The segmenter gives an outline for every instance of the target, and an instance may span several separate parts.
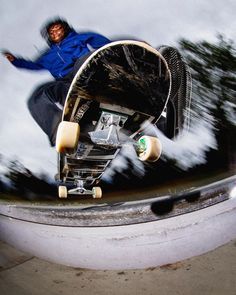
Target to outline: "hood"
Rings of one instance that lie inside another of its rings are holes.
[[[59,17],[55,17],[55,18],[48,20],[42,27],[40,31],[42,37],[45,39],[49,46],[55,43],[51,41],[48,32],[49,28],[53,25],[57,24],[61,24],[63,27],[65,31],[65,37],[67,37],[70,32],[74,31],[74,30],[68,23],[65,19]]]

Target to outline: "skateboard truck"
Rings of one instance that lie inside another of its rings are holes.
[[[102,112],[98,125],[95,131],[91,132],[89,132],[90,137],[93,143],[100,145],[106,146],[112,148],[116,148],[120,146],[121,146],[120,138],[119,137],[118,132],[121,127],[124,123],[124,122],[127,118],[122,116],[105,112]]]
[[[92,190],[88,190],[84,188],[84,185],[83,180],[76,180],[75,182],[76,188],[68,190],[66,186],[59,186],[59,198],[67,198],[68,194],[75,195],[92,195],[94,199],[95,198],[101,198],[102,196],[102,191],[100,187],[93,187]]]
[[[83,185],[83,181],[81,180],[76,180],[75,182],[76,188],[72,189],[67,192],[70,194],[80,194],[78,195],[87,194],[91,194],[93,193],[89,190],[86,190]]]

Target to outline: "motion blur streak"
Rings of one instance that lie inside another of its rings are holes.
[[[233,187],[232,191],[231,189],[229,196],[230,194],[230,198],[236,198],[236,185],[235,187]]]
[[[103,180],[107,182],[112,183],[112,180],[114,176],[118,173],[122,174],[123,172],[127,172],[128,169],[132,167],[132,173],[138,177],[142,177],[145,173],[145,169],[144,165],[138,158],[133,144],[131,143],[126,143],[122,148],[120,152],[114,160],[112,161],[110,166],[108,167],[103,176]]]
[[[206,163],[206,152],[212,149],[217,149],[217,144],[212,128],[209,128],[209,124],[203,120],[199,120],[198,123],[188,129],[185,129],[175,138],[173,140],[168,138],[157,128],[152,125],[148,125],[145,129],[145,133],[150,134],[156,136],[161,140],[162,144],[162,154],[161,158],[165,161],[169,160],[174,161],[175,165],[183,170],[187,170],[197,165]]]

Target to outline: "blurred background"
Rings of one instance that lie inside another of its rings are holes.
[[[17,55],[32,59],[36,58],[46,47],[45,41],[40,37],[40,29],[43,23],[53,16],[60,16],[66,19],[78,32],[93,31],[103,34],[112,40],[121,39],[129,39],[144,40],[155,48],[164,45],[172,46],[178,49],[188,65],[193,81],[190,115],[190,127],[187,131],[185,127],[172,141],[157,129],[155,131],[163,141],[163,152],[161,161],[152,165],[146,165],[137,162],[132,152],[122,151],[101,182],[105,192],[126,191],[132,191],[134,187],[142,189],[143,195],[147,188],[159,189],[160,193],[181,190],[211,181],[235,174],[236,120],[236,71],[235,32],[236,22],[235,17],[236,5],[235,1],[197,1],[122,0],[118,1],[100,0],[75,1],[49,0],[45,2],[25,0],[0,0],[1,25],[0,30],[1,50],[7,50]],[[25,198],[31,200],[40,197],[49,200],[56,199],[57,191],[54,176],[57,172],[57,156],[55,150],[51,148],[46,136],[40,129],[29,114],[26,102],[34,88],[39,84],[53,79],[47,72],[42,73],[19,70],[13,67],[2,55],[0,61],[0,121],[0,198]]]

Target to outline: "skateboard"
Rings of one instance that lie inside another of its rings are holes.
[[[102,198],[102,191],[98,184],[106,169],[119,152],[123,145],[130,143],[134,145],[138,157],[141,161],[154,162],[160,158],[162,146],[160,140],[156,137],[145,135],[142,126],[145,121],[154,124],[158,121],[167,105],[171,90],[171,74],[166,61],[160,52],[143,42],[127,40],[110,43],[93,52],[84,62],[75,76],[69,89],[64,107],[62,118],[57,131],[56,144],[56,149],[58,153],[58,172],[60,184],[58,193],[60,198],[67,198],[68,194],[85,195],[91,195],[95,198]]]

